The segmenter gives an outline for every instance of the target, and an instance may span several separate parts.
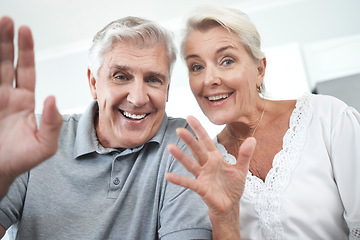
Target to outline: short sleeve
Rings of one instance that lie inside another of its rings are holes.
[[[159,236],[161,240],[188,239],[212,239],[212,230],[210,220],[208,216],[208,208],[207,206],[198,194],[189,189],[184,188],[174,184],[167,182],[166,185],[165,195],[160,213],[160,223]],[[173,160],[169,170],[171,172],[183,176],[192,177],[190,173],[176,160],[172,159]],[[186,152],[187,149],[182,149]]]
[[[331,135],[331,147],[330,151],[335,180],[338,187],[339,193],[345,209],[344,216],[349,228],[349,238],[360,240],[360,114],[354,109],[348,106],[343,113],[335,120]]]
[[[0,225],[7,229],[12,225],[16,223],[21,217],[24,201],[26,193],[28,178],[28,173],[24,173],[17,178],[11,185],[7,194],[0,202]]]

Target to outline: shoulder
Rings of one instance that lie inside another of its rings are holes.
[[[334,111],[344,111],[349,107],[346,103],[339,99],[335,97],[327,95],[322,95],[320,94],[316,95],[312,94],[310,95],[311,97],[315,108],[319,108],[325,110]]]
[[[65,142],[73,144],[74,139],[75,140],[79,126],[80,126],[80,121],[82,114],[64,114],[66,115],[62,115],[63,121],[59,137],[59,141],[60,145],[65,143]],[[42,115],[36,115],[36,118],[38,126],[39,126],[42,120]]]
[[[335,97],[327,95],[321,95],[307,94],[308,103],[306,104],[311,105],[312,111],[312,116],[313,122],[320,121],[322,125],[326,125],[332,128],[336,125],[344,121],[349,121],[347,120],[358,122],[360,121],[360,116],[358,112],[353,108],[349,106],[341,100]]]
[[[335,97],[327,95],[311,95],[314,112],[314,115],[318,115],[320,117],[325,120],[326,119],[331,120],[331,122],[335,122],[338,118],[344,115],[347,115],[348,113],[353,111],[353,109],[344,102],[341,100]]]
[[[168,118],[168,122],[167,124],[168,128],[174,128],[174,129],[183,127],[184,128],[190,128],[185,119],[181,118],[168,117],[167,120]]]
[[[69,122],[79,122],[80,118],[81,118],[82,114],[64,114],[63,116],[62,114],[63,124],[65,124]],[[36,120],[38,124],[42,121],[42,115],[40,114],[36,114]]]
[[[181,118],[167,117],[166,130],[166,135],[176,135],[176,129],[180,128],[184,128],[188,130],[192,133],[194,134],[193,131],[189,125],[186,121],[185,119]]]
[[[194,133],[185,119],[182,118],[166,117],[166,121],[165,128],[164,130],[160,129],[160,133],[164,131],[163,136],[164,136],[161,141],[162,143],[166,143],[166,145],[170,144],[170,143],[174,144],[183,149],[187,147],[186,146],[184,142],[178,137],[176,133],[176,129],[180,128],[184,128],[188,130],[193,134],[195,134]]]
[[[93,124],[94,118],[95,115],[98,110],[98,106],[96,101],[92,101],[87,107],[83,113],[62,114],[63,124],[63,128],[67,126],[68,125],[72,125],[76,124],[76,125],[80,122],[82,122],[82,126],[83,125]],[[38,124],[40,123],[42,119],[42,115],[37,113],[36,118]]]
[[[61,116],[63,117],[63,122],[70,122],[74,121],[75,122],[79,122],[80,118],[81,118],[82,114],[66,114]]]
[[[304,111],[308,111],[310,110],[315,114],[331,114],[334,116],[333,117],[342,112],[346,111],[349,107],[348,105],[341,100],[335,97],[327,95],[319,95],[307,93],[304,94],[304,95],[297,99],[296,103],[296,107],[300,112]]]

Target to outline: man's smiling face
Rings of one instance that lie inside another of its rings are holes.
[[[92,97],[98,101],[99,109],[99,115],[95,124],[97,135],[101,144],[105,147],[120,148],[133,148],[141,145],[153,137],[159,129],[165,113],[165,107],[168,95],[169,81],[169,61],[164,46],[157,45],[141,48],[130,43],[122,42],[119,41],[114,43],[111,49],[103,55],[103,63],[98,72],[97,77],[89,73],[89,81]]]

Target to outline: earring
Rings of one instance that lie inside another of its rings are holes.
[[[262,87],[260,86],[256,86],[256,91],[257,89],[258,93],[261,93],[262,89]]]

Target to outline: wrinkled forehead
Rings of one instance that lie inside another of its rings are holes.
[[[151,45],[147,44],[143,45],[132,41],[123,42],[125,41],[114,41],[111,46],[103,55],[103,67],[110,68],[114,66],[119,66],[124,67],[135,72],[139,71],[146,72],[146,71],[153,72],[157,72],[162,75],[166,76],[166,80],[170,78],[170,74],[169,70],[170,62],[166,50],[165,46],[158,44]]]
[[[187,37],[183,43],[182,48],[182,54],[185,59],[189,45],[195,45],[202,46],[198,43],[204,43],[207,41],[212,41],[214,45],[213,46],[215,49],[217,45],[223,45],[236,46],[241,48],[245,48],[247,53],[255,62],[259,60],[255,58],[251,48],[247,42],[244,39],[242,34],[238,33],[231,29],[222,25],[222,24],[212,21],[207,22],[207,24],[201,25],[196,25],[199,27],[193,29],[187,36]],[[212,50],[213,48],[208,49]]]
[[[186,39],[186,42],[184,42],[184,52],[192,48],[197,49],[195,48],[200,48],[207,46],[209,50],[213,50],[212,48],[220,44],[221,45],[237,45],[242,44],[241,39],[233,32],[225,28],[220,25],[214,25],[214,26],[207,28],[196,29],[189,34]],[[207,45],[210,43],[210,46]]]
[[[214,20],[210,19],[211,20],[205,20],[200,22],[194,23],[188,23],[186,30],[186,32],[182,40],[181,45],[181,53],[184,58],[185,56],[185,49],[190,37],[194,32],[205,33],[216,28],[224,29],[225,30],[231,35],[238,37],[237,34],[225,26]],[[215,34],[213,37],[217,37]],[[241,41],[240,37],[238,39]]]

